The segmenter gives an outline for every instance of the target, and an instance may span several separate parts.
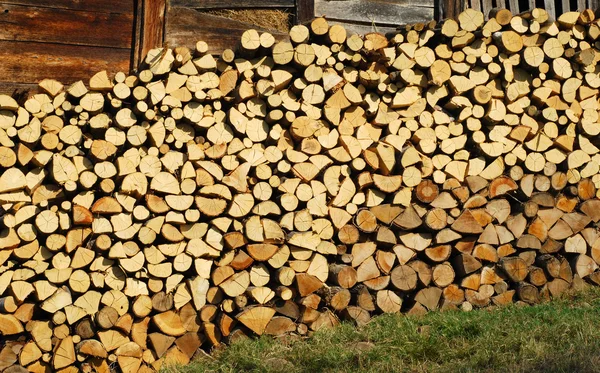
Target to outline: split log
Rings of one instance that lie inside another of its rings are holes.
[[[598,46],[588,41],[599,35],[592,11],[566,12],[554,23],[541,8],[514,17],[507,9],[493,9],[487,22],[483,13],[470,8],[437,29],[410,26],[390,39],[381,34],[351,35],[322,17],[290,29],[289,41],[276,41],[270,33],[245,29],[237,49],[213,57],[206,42],[197,42],[195,51],[180,47],[152,49],[135,74],[102,72],[68,87],[50,79],[39,83],[39,92],[21,102],[0,94],[0,334],[24,340],[10,358],[30,370],[105,371],[118,365],[122,370],[151,371],[171,362],[188,363],[196,350],[253,335],[305,334],[338,324],[338,317],[363,325],[379,312],[422,313],[433,310],[503,305],[518,300],[531,304],[556,296],[582,281],[599,284],[600,238],[594,226],[600,219],[597,77]]]

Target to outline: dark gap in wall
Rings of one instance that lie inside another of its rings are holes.
[[[545,6],[544,1],[542,0],[537,0],[535,1],[536,7],[537,8],[544,8]]]
[[[529,2],[528,0],[519,0],[518,4],[519,6],[519,7],[518,11],[514,10],[513,13],[513,14],[517,14],[522,13],[529,10],[530,7]]]

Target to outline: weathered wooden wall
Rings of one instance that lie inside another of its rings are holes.
[[[279,9],[289,12],[294,16],[289,19],[293,23],[305,23],[315,17],[326,16],[331,22],[344,25],[349,31],[363,34],[374,31],[385,32],[395,31],[398,25],[431,21],[435,16],[435,0],[273,0],[246,1],[238,0],[227,1],[209,0],[170,0],[167,11],[165,39],[170,45],[186,45],[192,48],[196,40],[203,40],[207,42],[212,53],[219,53],[224,49],[234,47],[243,31],[250,28],[257,28],[255,25],[209,14],[211,10],[224,9]],[[273,33],[276,38],[283,39],[286,35],[275,30],[261,29]]]
[[[434,0],[314,0],[314,17],[325,16],[333,23],[342,24],[348,29],[361,34],[372,32],[393,32],[398,25],[402,25],[418,23],[425,23],[434,19]]]
[[[70,83],[91,75],[98,71],[105,69],[113,72],[129,70],[131,66],[134,17],[135,17],[134,1],[112,0],[0,0],[0,92],[12,93],[16,89],[29,89],[43,77],[51,77],[66,83]]]
[[[557,16],[570,11],[580,11],[587,8],[597,10],[600,4],[600,0],[465,0],[466,6],[483,12],[487,19],[490,10],[494,8],[504,8],[508,9],[514,14],[518,14],[534,8],[543,8],[547,10],[551,19],[556,19]]]
[[[262,31],[269,31],[278,39],[286,38],[287,34],[271,29],[264,29],[252,24],[211,14],[211,10],[234,9],[278,9],[294,14],[295,0],[260,0],[251,2],[239,0],[222,1],[214,0],[170,0],[167,8],[165,40],[169,45],[187,46],[193,48],[199,39],[208,43],[210,53],[219,53],[228,48],[234,48],[241,35],[245,30],[253,28]]]
[[[255,0],[251,1],[243,0],[0,0],[0,92],[11,93],[16,89],[29,89],[45,77],[57,79],[66,84],[88,78],[98,71],[105,70],[113,73],[135,69],[149,49],[166,44],[170,46],[183,45],[193,48],[197,40],[207,41],[210,53],[219,53],[228,48],[234,48],[244,30],[252,28],[270,32],[278,39],[286,39],[287,33],[275,30],[261,28],[251,23],[215,15],[214,10],[275,9],[289,12],[289,24],[309,22],[313,17],[326,16],[330,22],[344,25],[348,30],[360,33],[393,31],[400,25],[454,17],[464,8],[469,7],[483,11],[486,15],[494,7],[509,8],[514,14],[536,7],[545,7],[552,16],[566,11],[586,8],[598,9],[600,0]]]
[[[166,4],[167,0],[134,0],[136,9],[135,16],[135,20],[133,34],[131,69],[136,69],[140,64],[150,49],[163,45],[164,41],[164,27],[166,12]]]
[[[129,71],[136,68],[150,49],[165,44],[194,46],[195,42],[201,39],[208,42],[213,53],[218,53],[227,48],[233,48],[244,30],[257,26],[209,14],[209,10],[246,8],[257,9],[281,9],[295,15],[296,0],[258,0],[250,2],[239,0],[117,0],[0,0],[0,92],[8,93],[35,88],[37,82],[44,78],[53,78],[67,84],[81,79],[85,80],[98,71],[106,70],[113,74],[119,71]],[[284,38],[287,34],[267,29],[278,38]]]

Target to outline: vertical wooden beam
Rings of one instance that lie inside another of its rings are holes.
[[[495,1],[496,5],[497,8],[506,9],[506,0],[497,0]]]
[[[468,0],[439,0],[442,5],[441,19],[457,18],[460,12],[462,12],[465,8],[465,2]]]
[[[556,18],[555,0],[544,0],[544,7],[545,9],[548,13],[551,20],[555,20]]]
[[[296,16],[295,23],[302,24],[311,21],[314,17],[314,0],[296,0]]]
[[[150,49],[163,46],[164,40],[164,35],[166,16],[166,0],[137,0],[135,8],[136,15],[134,25],[134,32],[132,64],[131,69],[136,71]]]
[[[491,0],[483,0],[482,3],[484,18],[487,20],[489,16],[489,14],[492,8],[493,8]]]
[[[134,0],[134,10],[133,31],[132,42],[131,57],[130,70],[135,71],[140,64],[140,48],[142,36],[143,12],[143,0]]]
[[[164,41],[164,36],[166,13],[166,0],[144,0],[144,12],[143,37],[141,45],[141,55],[143,59],[149,50],[163,45]]]

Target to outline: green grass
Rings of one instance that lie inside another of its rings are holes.
[[[184,367],[170,370],[183,372],[352,372],[600,372],[600,289],[590,289],[544,304],[532,307],[511,305],[503,308],[477,310],[469,312],[454,311],[430,313],[424,316],[384,315],[374,318],[366,327],[358,328],[345,323],[335,329],[316,332],[311,338],[279,340],[267,337],[240,341]]]

